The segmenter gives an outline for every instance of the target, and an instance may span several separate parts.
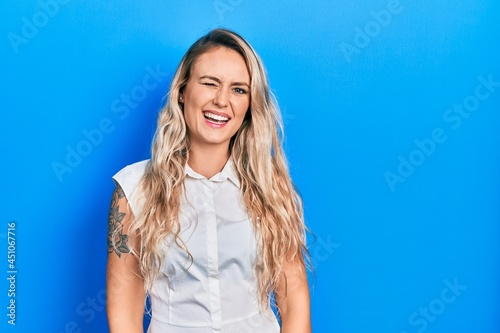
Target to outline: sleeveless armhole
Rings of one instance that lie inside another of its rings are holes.
[[[129,165],[125,167],[115,174],[112,178],[116,185],[120,185],[126,197],[133,214],[136,216],[140,213],[141,208],[140,201],[139,190],[140,182],[145,171],[147,164],[150,160],[146,160]]]

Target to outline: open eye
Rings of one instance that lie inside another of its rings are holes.
[[[246,94],[247,92],[248,91],[242,88],[237,87],[232,90],[234,91],[238,94]]]

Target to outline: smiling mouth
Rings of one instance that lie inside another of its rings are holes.
[[[207,112],[203,112],[204,117],[209,121],[216,124],[224,124],[226,123],[231,119],[225,116],[219,115],[209,112],[205,111]]]

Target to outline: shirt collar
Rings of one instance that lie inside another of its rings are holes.
[[[240,189],[240,183],[238,175],[233,161],[230,157],[221,171],[209,179],[211,181],[218,182],[222,182],[228,179],[232,182]],[[192,178],[199,179],[206,179],[206,177],[197,173],[186,163],[185,170],[186,175]]]

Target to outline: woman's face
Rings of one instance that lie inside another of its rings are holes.
[[[190,140],[191,148],[222,146],[229,147],[230,140],[240,127],[250,104],[250,77],[243,57],[235,51],[224,47],[218,47],[207,52],[198,57],[193,66],[188,82],[180,96],[184,107],[184,115]]]

